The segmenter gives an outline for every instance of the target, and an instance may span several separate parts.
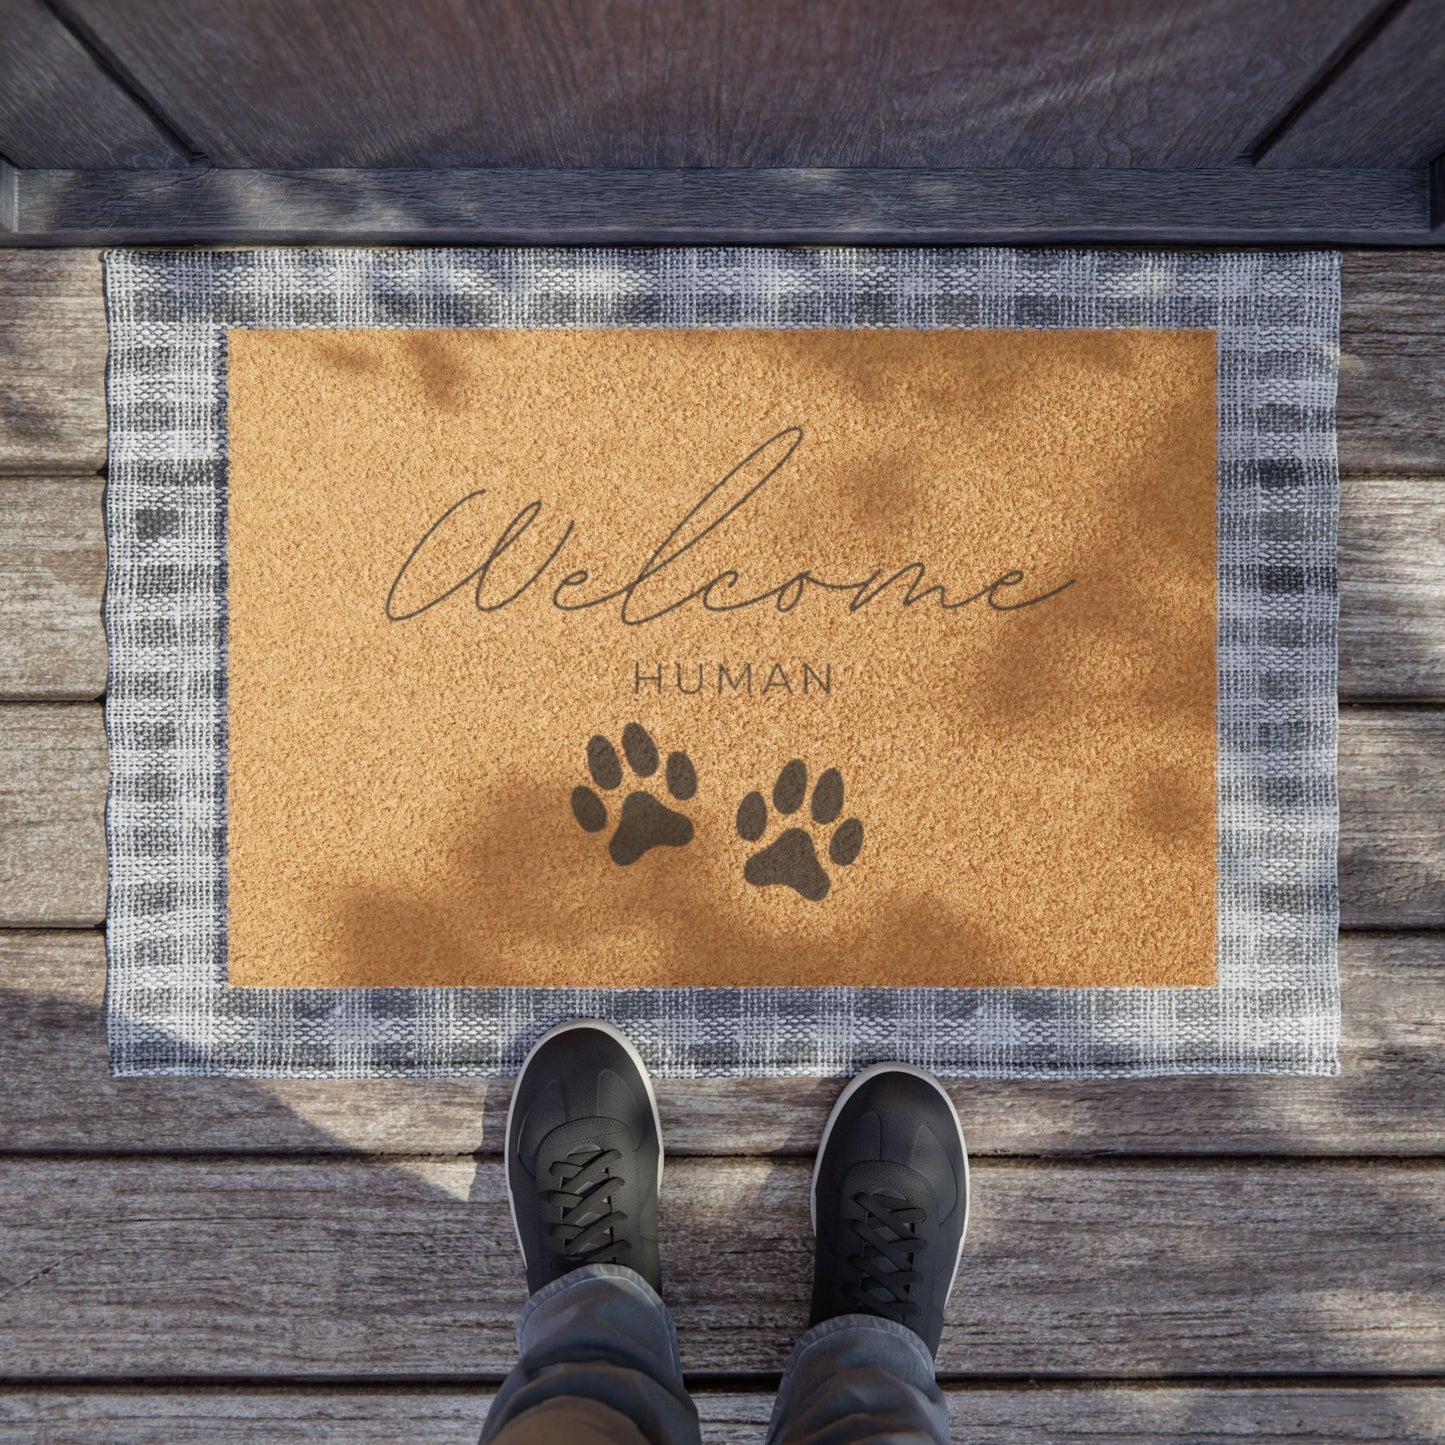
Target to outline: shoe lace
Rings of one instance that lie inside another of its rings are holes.
[[[583,1149],[550,1163],[551,1186],[542,1190],[543,1198],[558,1211],[548,1230],[558,1252],[553,1257],[553,1268],[558,1274],[584,1264],[622,1262],[632,1242],[615,1231],[628,1215],[611,1207],[614,1193],[626,1183],[611,1168],[622,1157],[618,1149]]]
[[[844,1290],[849,1299],[865,1312],[883,1316],[903,1325],[921,1306],[908,1295],[912,1286],[923,1279],[922,1272],[914,1267],[916,1259],[927,1245],[919,1227],[925,1222],[925,1211],[902,1196],[886,1192],[866,1191],[853,1196],[861,1213],[851,1221],[851,1229],[862,1244],[861,1252],[849,1256],[849,1264],[858,1271],[857,1277],[846,1281]]]

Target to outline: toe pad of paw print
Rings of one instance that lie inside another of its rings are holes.
[[[837,823],[844,806],[844,783],[838,770],[830,767],[819,776],[809,798],[807,766],[801,759],[793,759],[782,768],[772,790],[772,811],[785,821],[799,814],[806,800],[810,803],[803,822],[787,825],[773,840],[750,855],[744,866],[744,879],[755,887],[785,885],[809,901],[822,901],[829,893],[833,882],[823,858],[835,868],[847,867],[857,859],[863,843],[863,824],[854,816]],[[748,843],[761,842],[770,827],[770,810],[761,792],[748,793],[739,806],[736,823],[738,836]]]

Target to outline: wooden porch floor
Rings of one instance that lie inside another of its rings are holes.
[[[104,1070],[104,648],[102,631],[105,330],[97,253],[0,252],[0,1442],[127,1445],[398,1441],[470,1445],[511,1357],[513,1316],[525,1295],[499,1176],[505,1082],[111,1081]],[[1344,1075],[1332,1080],[1249,1078],[954,1086],[976,1162],[976,1214],[939,1361],[960,1442],[1421,1442],[1445,1439],[1445,252],[1348,255],[1341,382],[1342,536],[1341,746]],[[664,1205],[664,1273],[710,1440],[761,1440],[777,1370],[805,1319],[809,1262],[806,1166],[837,1081],[675,1081],[659,1088],[671,1165]]]

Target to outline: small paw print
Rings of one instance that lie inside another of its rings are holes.
[[[629,866],[654,847],[680,847],[692,842],[695,827],[690,819],[641,787],[624,796],[617,825],[608,845],[609,856],[620,866]],[[660,755],[651,735],[635,721],[622,730],[622,747],[628,769],[636,779],[652,778],[659,770]],[[590,739],[587,746],[587,769],[597,788],[609,792],[621,787],[624,767],[613,744],[599,733]],[[578,824],[589,833],[601,832],[608,826],[609,810],[603,798],[591,788],[581,785],[572,792],[571,807]],[[667,756],[664,772],[665,788],[673,800],[686,802],[697,793],[696,770],[686,753],[674,751]]]
[[[844,787],[839,770],[831,768],[822,773],[813,788],[809,810],[812,826],[789,826],[768,845],[751,855],[744,865],[744,879],[755,887],[784,884],[809,901],[821,901],[830,892],[831,880],[819,858],[813,835],[828,829],[843,811]],[[805,762],[796,758],[784,765],[775,783],[772,797],[774,811],[786,817],[799,812],[808,793],[808,776]],[[825,852],[830,862],[839,868],[853,864],[863,845],[863,825],[857,817],[850,817],[832,829]],[[743,798],[737,813],[737,833],[746,842],[760,841],[768,827],[768,807],[761,793],[754,791]]]

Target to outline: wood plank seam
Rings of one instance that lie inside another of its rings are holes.
[[[1445,701],[1445,631],[1437,622],[1445,612],[1445,489],[1435,477],[1347,477],[1341,487],[1339,555],[1340,633],[1340,696],[1357,703]],[[106,562],[101,478],[0,476],[0,618],[0,701],[83,701],[102,697],[107,675],[106,647],[100,613]]]
[[[1341,1387],[1307,1380],[1298,1386],[1222,1381],[1205,1386],[1090,1382],[1080,1385],[983,1384],[945,1389],[953,1440],[962,1445],[1073,1445],[1102,1440],[1132,1445],[1172,1445],[1182,1438],[1257,1445],[1266,1438],[1310,1445],[1437,1445],[1445,1418],[1445,1393],[1427,1383],[1376,1384],[1368,1379]],[[78,1445],[188,1445],[225,1440],[294,1445],[392,1445],[401,1437],[417,1445],[475,1445],[493,1392],[485,1387],[429,1387],[423,1384],[388,1390],[342,1385],[310,1391],[303,1385],[277,1387],[191,1386],[169,1393],[116,1385],[72,1389],[38,1386],[0,1393],[0,1426],[10,1424],[15,1432],[0,1435],[7,1445],[34,1445],[35,1437]],[[708,1445],[762,1445],[773,1397],[741,1380],[727,1388],[692,1384]]]
[[[83,1394],[109,1395],[164,1390],[224,1393],[247,1391],[327,1396],[341,1392],[363,1394],[425,1392],[440,1395],[462,1390],[482,1397],[496,1390],[509,1374],[506,1365],[493,1370],[348,1374],[229,1373],[225,1372],[186,1373],[136,1372],[121,1377],[80,1373],[63,1375],[0,1373],[0,1403],[6,1393],[26,1392],[61,1397]],[[939,1367],[935,1377],[943,1389],[979,1393],[1030,1386],[1083,1395],[1104,1386],[1142,1394],[1200,1387],[1243,1393],[1266,1390],[1335,1389],[1353,1394],[1375,1389],[1431,1391],[1445,1387],[1445,1375],[1437,1369],[1398,1372],[1276,1371],[1244,1374],[1166,1373],[1145,1376],[1005,1370],[976,1374]],[[698,1397],[742,1393],[776,1395],[782,1369],[732,1373],[716,1369],[683,1369],[689,1393]]]
[[[91,703],[0,703],[0,803],[9,823],[0,836],[0,924],[14,927],[89,926],[104,920],[107,864],[103,816],[109,762],[101,708]],[[1340,714],[1339,757],[1341,917],[1345,928],[1387,930],[1445,926],[1445,836],[1439,822],[1445,807],[1445,709],[1411,704],[1378,708],[1345,707]]]
[[[1343,257],[1339,410],[1339,458],[1346,475],[1445,475],[1445,250],[1402,253],[1353,251]],[[93,473],[104,466],[106,451],[104,385],[106,338],[100,259],[97,252],[68,250],[44,252],[0,249],[0,472],[42,474],[69,472]]]
[[[1374,13],[1364,17],[1352,33],[1346,35],[1320,68],[1245,151],[1245,158],[1252,164],[1258,164],[1379,37],[1411,0],[1382,0]]]
[[[11,1377],[237,1375],[339,1378],[492,1374],[512,1364],[514,1313],[525,1297],[498,1160],[391,1167],[336,1159],[319,1164],[263,1159],[170,1162],[139,1158],[119,1161],[5,1161],[0,1167],[0,1271],[34,1285],[0,1299],[0,1349]],[[980,1161],[964,1284],[945,1334],[938,1367],[949,1378],[1131,1378],[1306,1374],[1437,1377],[1445,1341],[1445,1294],[1439,1248],[1445,1160],[1382,1164],[1327,1161],[1180,1164]],[[813,1249],[807,1218],[808,1162],[710,1157],[678,1161],[663,1196],[663,1272],[690,1372],[716,1376],[773,1374],[804,1326]],[[277,1262],[258,1276],[258,1258]]]
[[[184,135],[177,122],[129,70],[91,26],[63,0],[39,0],[43,7],[51,13],[90,58],[102,75],[121,90],[165,139],[193,161],[204,159],[198,147]]]
[[[0,1151],[14,1156],[295,1154],[474,1161],[499,1152],[510,1088],[508,1079],[340,1080],[111,1079],[107,1076],[104,1020],[105,960],[99,931],[0,931],[0,1087],[11,1103],[0,1115]],[[1438,1156],[1445,1141],[1445,954],[1440,933],[1344,934],[1340,940],[1343,1075],[1330,1079],[1247,1076],[1187,1076],[1149,1080],[947,1081],[976,1157],[1055,1157],[1175,1154],[1263,1157]],[[658,1080],[657,1089],[670,1153],[808,1157],[841,1085],[833,1078]]]
[[[1173,1445],[1182,1438],[1257,1445],[1266,1438],[1315,1445],[1438,1445],[1445,1418],[1445,1391],[1411,1382],[1377,1384],[1367,1379],[1352,1387],[1307,1381],[1298,1386],[1226,1381],[1163,1386],[1097,1380],[1080,1385],[983,1384],[945,1389],[953,1440],[963,1445],[1076,1445],[1105,1439],[1125,1445]],[[51,1391],[42,1386],[0,1393],[1,1442],[32,1445],[37,1437],[73,1445],[197,1445],[229,1440],[286,1445],[392,1445],[401,1437],[417,1445],[475,1445],[493,1392],[486,1387],[429,1387],[423,1384],[387,1390],[345,1385],[310,1391],[303,1385],[255,1388],[195,1385],[166,1393],[115,1385]],[[691,1383],[708,1445],[762,1445],[774,1398],[748,1380],[722,1387]]]

